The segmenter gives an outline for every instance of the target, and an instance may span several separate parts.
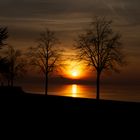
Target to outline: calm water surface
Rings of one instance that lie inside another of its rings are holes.
[[[131,101],[140,102],[140,86],[138,85],[130,85],[126,86],[122,85],[111,85],[113,86],[108,85],[104,85],[102,86],[101,87],[101,93],[100,95],[101,99],[117,100],[122,101]],[[73,97],[90,98],[95,98],[96,88],[95,86],[87,85],[80,85],[73,84],[69,85],[49,85],[48,94],[51,95],[69,96]],[[24,88],[24,90],[28,92],[35,93],[44,94],[44,90],[43,87],[39,86],[32,86],[26,85]]]

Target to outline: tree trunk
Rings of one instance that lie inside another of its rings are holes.
[[[100,72],[97,72],[97,73],[96,85],[97,83],[96,87],[97,85],[96,90],[96,99],[99,100],[100,98]]]
[[[15,86],[14,85],[14,81],[12,76],[11,81],[11,87]]]
[[[14,85],[13,86],[14,80],[14,60],[13,62],[12,60],[11,65],[10,78],[10,86],[13,87]]]
[[[46,72],[45,83],[45,95],[48,95],[48,74]]]
[[[14,85],[14,76],[13,72],[11,72],[10,77],[10,86],[13,87]]]
[[[7,81],[8,87],[10,86],[10,81],[9,77]]]

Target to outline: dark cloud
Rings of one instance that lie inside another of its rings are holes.
[[[139,9],[140,1],[138,0],[93,0],[70,0],[72,1],[68,0],[1,0],[0,3],[0,14],[1,16],[16,17],[24,16],[27,17],[46,15],[46,16],[63,14],[82,13],[86,13],[91,14],[95,12],[95,14],[111,14],[113,13],[120,16],[128,16],[133,18],[135,17],[131,15],[136,15],[140,13]],[[109,12],[112,11],[112,13]]]
[[[1,0],[0,3],[0,17],[17,18],[34,18],[59,18],[63,16],[67,19],[69,18],[80,17],[87,17],[95,15],[99,15],[110,16],[114,18],[121,18],[127,22],[133,24],[139,24],[140,22],[140,12],[139,8],[140,2],[139,0],[92,0],[70,0],[21,0]]]
[[[133,28],[133,26],[138,26],[139,29],[140,19],[140,11],[139,9],[140,1],[138,0],[87,0],[54,0],[1,0],[0,3],[0,23],[8,26],[13,29],[15,28],[27,31],[31,30],[32,31],[41,30],[39,29],[45,26],[48,26],[52,28],[57,31],[69,32],[74,31],[72,32],[79,30],[85,26],[90,20],[90,18],[94,16],[95,15],[105,16],[109,17],[114,20],[115,20],[116,26],[120,28],[124,34],[125,33],[126,33],[128,28]],[[139,34],[135,27],[134,31],[136,35]]]

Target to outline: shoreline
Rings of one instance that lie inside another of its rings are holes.
[[[22,96],[31,96],[35,97],[33,96],[37,97],[35,96],[42,97],[46,97],[46,95],[44,94],[42,94],[38,92],[32,92],[28,91],[30,92],[26,92],[21,88],[23,87],[16,86],[18,87],[14,86],[16,87],[1,86],[0,87],[0,96],[15,96],[15,95],[19,96],[17,95]],[[49,93],[48,93],[47,97],[51,97],[66,98],[73,99],[90,100],[88,101],[97,100],[94,98],[83,97],[79,97],[77,96],[78,97],[73,97],[69,95],[65,95],[65,96],[57,94],[52,94],[51,92]],[[134,101],[122,100],[106,99],[101,98],[100,101],[108,101],[115,102],[130,103],[135,103],[140,104],[140,102],[138,101]]]
[[[124,107],[129,108],[133,107],[135,109],[134,107],[139,107],[140,110],[140,102],[121,101],[114,100],[110,100],[102,99],[98,100],[91,98],[86,98],[72,97],[66,96],[50,95],[46,95],[48,96],[41,94],[27,93],[23,91],[21,87],[0,87],[0,95],[1,99],[3,98],[7,98],[7,100],[10,96],[11,100],[22,96],[24,100],[25,99],[24,97],[27,97],[26,99],[30,98],[31,100],[31,101],[35,99],[36,100],[43,100],[44,103],[47,102],[50,107],[50,105],[52,106],[61,107],[62,103],[64,104],[62,105],[66,107],[70,106],[74,107],[78,107],[82,109],[82,107],[87,107],[89,110],[89,108],[93,108],[98,105],[103,108],[105,107],[107,110],[107,108],[110,109],[114,107],[116,108],[117,107],[120,109]],[[84,104],[85,106],[82,105]]]

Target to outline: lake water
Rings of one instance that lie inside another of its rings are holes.
[[[114,100],[125,101],[129,101],[140,102],[140,86],[138,85],[130,85],[126,86],[122,85],[111,85],[113,86],[107,85],[102,85],[101,87],[100,94],[101,92],[100,97],[101,99]],[[71,84],[69,85],[49,85],[48,94],[51,95],[68,96],[73,97],[90,98],[95,98],[96,96],[96,88],[95,86],[87,85],[81,85]],[[35,93],[44,94],[44,90],[43,86],[35,85],[37,86],[31,85],[27,85],[23,87],[26,92]]]

